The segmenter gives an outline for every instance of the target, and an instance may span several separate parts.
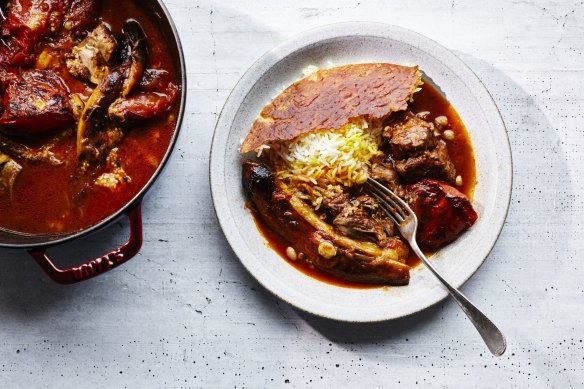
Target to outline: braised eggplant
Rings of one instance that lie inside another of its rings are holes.
[[[310,208],[303,206],[301,201],[286,193],[276,181],[274,175],[265,165],[247,159],[243,164],[243,186],[252,205],[265,222],[271,227],[279,231],[286,231],[285,238],[296,251],[303,254],[300,258],[308,264],[343,280],[375,284],[396,285],[407,285],[410,278],[409,272],[410,268],[404,261],[407,256],[407,247],[398,239],[391,240],[383,249],[372,243],[357,242],[334,233],[333,227],[328,226],[315,215],[310,215]],[[299,207],[304,216],[298,212]]]
[[[125,24],[123,30],[124,36],[122,54],[122,63],[111,71],[97,86],[86,103],[77,127],[77,152],[81,160],[92,163],[105,161],[108,152],[121,140],[122,134],[118,128],[109,126],[108,117],[108,109],[117,99],[125,98],[139,82],[142,76],[147,58],[146,39],[143,30],[135,20],[128,20]]]

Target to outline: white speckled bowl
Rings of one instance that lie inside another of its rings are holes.
[[[247,71],[228,98],[216,126],[210,158],[210,174],[212,194],[218,218],[227,239],[244,266],[269,290],[292,305],[314,314],[333,319],[356,322],[367,322],[393,319],[414,313],[435,304],[447,296],[447,292],[423,266],[413,270],[410,285],[405,287],[366,289],[343,288],[318,281],[295,269],[268,247],[265,240],[259,233],[249,212],[244,206],[245,200],[241,185],[241,157],[238,152],[240,140],[244,138],[261,109],[285,87],[301,77],[301,69],[310,64],[322,67],[365,62],[385,62],[408,65],[417,65],[441,90],[457,110],[469,130],[476,156],[478,183],[475,190],[474,205],[479,214],[479,221],[468,233],[432,257],[438,268],[453,285],[460,286],[474,274],[486,258],[494,245],[503,226],[510,200],[512,183],[512,160],[507,134],[496,105],[479,79],[459,58],[437,43],[412,31],[385,24],[355,22],[330,25],[303,33],[268,52]]]

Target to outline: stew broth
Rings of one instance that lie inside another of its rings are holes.
[[[15,158],[23,168],[14,186],[12,195],[0,192],[0,228],[15,232],[35,234],[70,233],[84,229],[98,223],[124,206],[143,188],[159,166],[170,144],[176,123],[177,107],[176,103],[173,111],[161,119],[127,130],[121,143],[118,147],[122,166],[131,181],[110,189],[93,185],[87,187],[87,180],[77,173],[78,161],[76,147],[75,125],[71,126],[70,133],[55,142],[52,152],[64,163],[57,166],[29,162]],[[114,33],[119,33],[124,22],[130,18],[137,20],[146,34],[150,56],[148,68],[163,69],[170,73],[170,81],[178,86],[175,65],[167,50],[165,42],[155,23],[138,3],[130,0],[103,0],[100,19],[109,24]],[[59,61],[50,68],[63,78],[71,93],[81,93],[87,96],[91,93],[86,84],[71,76],[67,70],[63,54],[71,47],[63,47],[61,43],[49,38],[41,42],[34,50],[39,53],[44,49],[52,53]],[[21,140],[23,144],[34,148],[49,140],[54,134],[40,139]]]

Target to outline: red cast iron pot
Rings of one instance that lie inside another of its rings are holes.
[[[157,23],[173,59],[181,90],[179,111],[174,132],[167,150],[158,168],[147,183],[134,198],[116,212],[97,224],[78,232],[54,235],[41,235],[21,234],[0,230],[0,247],[23,249],[28,250],[30,254],[51,279],[60,284],[71,284],[87,280],[102,274],[132,259],[140,250],[142,243],[142,228],[141,205],[142,199],[161,173],[169,158],[175,146],[183,119],[186,101],[186,73],[184,56],[178,33],[169,13],[161,0],[142,0],[141,5]],[[102,229],[118,220],[123,214],[130,219],[130,236],[128,241],[120,247],[100,257],[78,266],[62,270],[55,265],[46,252],[49,247],[62,244],[82,237]]]

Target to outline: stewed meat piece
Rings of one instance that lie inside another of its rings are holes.
[[[445,143],[437,139],[434,134],[435,128],[434,124],[425,120],[421,117],[409,112],[394,120],[385,128],[383,136],[389,140],[391,155],[394,161],[394,167],[398,174],[407,182],[412,183],[425,178],[431,178],[453,183],[456,176],[455,167],[451,160]],[[379,177],[380,172],[376,172]],[[383,166],[377,169],[383,169]]]
[[[107,75],[110,71],[109,64],[117,47],[117,41],[105,23],[102,22],[80,43],[72,49],[71,53],[68,54],[66,63],[69,73],[82,80],[90,82],[94,84],[99,84]]]
[[[4,97],[4,112],[0,120],[0,131],[11,134],[26,135],[50,131],[71,124],[74,120],[73,112],[69,98],[69,90],[61,78],[55,72],[44,70],[29,70],[22,73],[20,77],[16,77],[9,82]]]
[[[91,25],[98,15],[102,1],[98,0],[70,0],[69,10],[64,21],[64,27],[68,30],[74,31],[84,29]]]
[[[418,116],[408,112],[402,118],[391,123],[385,128],[383,135],[389,141],[392,157],[396,160],[408,158],[419,154],[429,149],[434,148],[437,142],[434,132],[435,129],[433,123],[424,120]]]
[[[325,210],[326,210],[334,217],[340,214],[346,208],[351,206],[350,199],[348,193],[340,191],[342,192],[333,192],[326,194],[323,200],[322,204]]]
[[[331,190],[331,193],[326,193],[322,203],[324,209],[327,213],[328,218],[336,228],[345,235],[356,239],[383,244],[390,237],[394,236],[394,226],[390,219],[387,218],[379,208],[377,200],[370,196],[361,194],[354,196],[342,191],[338,192]]]
[[[455,182],[456,176],[456,169],[449,156],[446,144],[440,140],[436,147],[430,150],[425,151],[421,155],[403,160],[395,161],[395,169],[404,180],[409,183],[413,183],[421,180],[425,178],[431,178],[451,183]]]
[[[398,175],[392,164],[389,162],[384,162],[382,161],[374,163],[370,173],[371,178],[385,185],[386,186],[400,197],[404,198],[405,194],[405,190],[404,186],[400,184]]]
[[[333,223],[342,233],[352,238],[374,242],[383,244],[387,238],[394,235],[394,228],[393,224],[382,212],[379,208],[377,201],[372,197],[365,195],[361,195],[349,202],[347,202],[341,212],[334,218]]]
[[[81,29],[85,28],[94,21],[99,9],[101,2],[98,0],[12,0],[8,8],[7,17],[6,21],[2,27],[2,36],[14,36],[19,40],[21,44],[30,43],[34,44],[44,35],[49,32],[54,33],[64,28],[69,31]]]
[[[6,20],[2,25],[1,33],[5,42],[0,48],[0,61],[4,66],[16,67],[25,65],[34,61],[33,48],[43,37],[50,34],[54,35],[60,32],[77,31],[88,26],[94,20],[101,2],[97,0],[12,0],[8,7]]]
[[[426,248],[437,249],[453,241],[476,222],[478,216],[467,197],[453,187],[438,181],[427,179],[407,187],[410,203],[419,220],[419,225],[417,239],[420,244]]]
[[[12,0],[9,5],[6,20],[2,25],[2,35],[5,37],[14,37],[20,48],[27,55],[34,44],[52,28],[61,27],[63,16],[68,12],[68,1],[54,0]]]

